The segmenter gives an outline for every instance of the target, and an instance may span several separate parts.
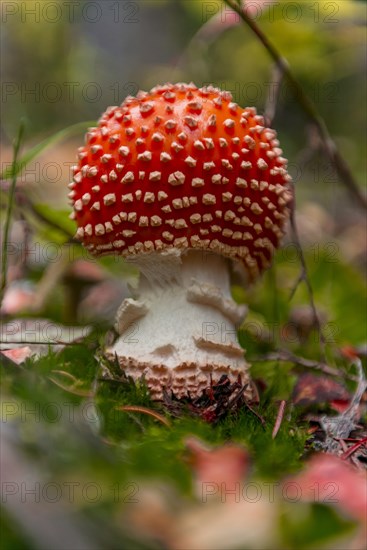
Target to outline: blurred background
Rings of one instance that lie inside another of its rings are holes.
[[[125,97],[165,82],[193,81],[197,86],[212,84],[231,93],[240,106],[256,106],[260,114],[274,110],[273,122],[296,187],[296,219],[319,317],[326,338],[327,358],[334,367],[340,363],[339,347],[352,346],[366,354],[366,289],[363,279],[367,272],[366,213],[339,179],[312,124],[288,84],[281,79],[259,39],[221,0],[1,1],[1,217],[3,232],[10,186],[9,170],[13,156],[12,144],[22,119],[25,127],[20,156],[31,153],[31,159],[18,176],[7,247],[7,283],[3,294],[1,340],[11,362],[24,366],[41,379],[13,378],[13,371],[6,371],[6,397],[12,405],[34,400],[46,406],[44,391],[54,403],[63,404],[67,380],[73,407],[90,403],[89,389],[95,382],[97,346],[104,343],[119,304],[129,293],[128,284],[136,280],[136,271],[117,258],[94,261],[72,239],[75,230],[67,200],[70,171],[87,127],[93,125],[108,106],[121,104]],[[6,464],[15,464],[9,480],[20,482],[30,467],[13,449],[24,444],[38,465],[29,479],[97,482],[104,494],[94,501],[78,495],[71,510],[56,508],[48,520],[67,534],[64,548],[78,540],[79,547],[95,547],[146,548],[269,547],[274,536],[279,548],[306,548],[296,535],[317,530],[317,517],[323,517],[328,535],[351,527],[322,509],[297,513],[285,536],[280,534],[271,509],[238,509],[237,525],[228,519],[212,533],[201,531],[185,498],[193,498],[192,481],[200,470],[181,462],[185,435],[193,432],[214,443],[232,438],[247,442],[255,459],[254,474],[271,480],[297,470],[307,437],[287,418],[293,442],[284,437],[273,444],[271,436],[247,416],[240,430],[229,422],[219,431],[186,419],[171,433],[151,419],[138,420],[111,414],[116,402],[152,405],[147,396],[132,388],[121,394],[114,388],[97,392],[93,413],[73,420],[72,425],[51,421],[11,431]],[[363,194],[366,174],[366,0],[248,0],[242,3],[251,17],[280,51],[325,123]],[[283,346],[303,356],[320,359],[320,341],[306,286],[302,283],[289,301],[300,272],[300,253],[290,231],[270,270],[257,285],[247,289],[234,280],[233,293],[237,301],[249,303],[250,313],[239,337],[250,358]],[[19,513],[11,509],[4,527],[8,548],[49,548],[51,543],[26,506]],[[271,373],[268,363],[256,362],[251,373],[265,391],[264,411],[271,400],[288,399],[296,382],[291,363]],[[263,535],[229,541],[222,535],[249,518],[243,525],[252,530],[251,513],[263,515]],[[136,486],[130,482],[143,479],[138,507],[129,507],[128,519],[121,520]],[[84,349],[66,346],[60,353],[60,341],[69,343],[91,334]],[[51,388],[44,382],[56,362],[62,373]],[[215,524],[223,511],[207,517],[202,509],[198,517],[202,525]],[[117,499],[113,489],[123,482],[123,496]],[[76,525],[71,515],[76,509],[83,516]],[[196,459],[205,451],[191,443]],[[86,466],[72,473],[79,458]],[[22,526],[26,539],[19,538],[18,525]],[[184,538],[194,524],[192,539]],[[178,520],[173,533],[171,523],[174,517]],[[110,532],[101,533],[106,521]],[[26,362],[34,355],[36,363]]]

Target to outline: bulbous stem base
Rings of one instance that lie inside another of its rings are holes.
[[[232,383],[238,380],[243,384],[249,383],[248,365],[244,357],[244,351],[239,345],[237,339],[237,329],[247,312],[246,306],[236,304],[231,297],[228,261],[220,256],[203,251],[190,251],[181,255],[177,252],[144,255],[137,263],[141,271],[138,288],[134,298],[125,299],[118,310],[116,328],[120,336],[113,346],[106,351],[108,358],[116,357],[125,373],[136,380],[144,376],[154,400],[163,398],[163,390],[172,391],[178,399],[188,395],[193,398],[200,396],[202,391],[226,374]],[[251,393],[250,386],[245,396],[249,398]]]

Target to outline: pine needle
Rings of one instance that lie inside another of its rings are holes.
[[[145,407],[137,406],[132,406],[134,405],[128,406],[121,406],[116,408],[117,410],[129,412],[138,412],[151,416],[162,423],[168,427],[172,427],[169,421],[164,417],[155,411],[151,409]]]

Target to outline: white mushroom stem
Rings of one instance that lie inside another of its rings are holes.
[[[244,353],[237,340],[237,329],[247,312],[246,306],[236,304],[231,297],[228,260],[210,252],[192,250],[182,254],[174,250],[169,252],[144,254],[134,260],[140,269],[141,275],[135,297],[124,300],[117,313],[116,328],[120,336],[113,346],[106,351],[109,357],[116,356],[124,372],[136,379],[144,375],[154,399],[162,399],[164,387],[179,397],[189,394],[193,397],[201,395],[202,390],[210,386],[211,381],[216,382],[225,373],[233,383],[240,376],[242,384],[249,381]]]

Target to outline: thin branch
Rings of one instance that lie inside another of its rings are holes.
[[[357,381],[358,381],[354,396],[350,405],[347,410],[342,414],[346,415],[350,414],[358,418],[358,411],[360,403],[364,393],[367,389],[367,381],[360,358],[356,357],[350,364],[355,366],[357,370]]]
[[[14,199],[17,178],[15,168],[16,167],[20,148],[25,128],[24,122],[21,121],[18,132],[18,135],[13,144],[13,153],[12,170],[13,172],[11,184],[9,191],[9,195],[6,214],[2,246],[1,271],[0,300],[0,306],[1,306],[5,292],[7,281],[8,253],[7,249],[10,230],[11,219]]]
[[[23,340],[12,340],[6,339],[4,340],[0,338],[0,345],[31,345],[42,346],[40,345],[48,346],[52,345],[73,346],[79,345],[85,347],[85,342],[75,341],[62,341],[57,339],[44,342],[39,341],[35,340],[31,341]]]
[[[295,98],[303,110],[308,116],[318,131],[326,152],[331,162],[335,167],[340,180],[345,186],[360,206],[367,210],[367,199],[360,190],[347,163],[340,153],[335,143],[330,135],[324,120],[318,112],[314,104],[304,91],[301,85],[291,70],[287,61],[249,15],[246,10],[235,0],[224,0],[225,3],[242,19],[258,38],[270,55],[292,88]]]
[[[261,356],[251,357],[251,362],[273,361],[290,362],[304,367],[313,369],[318,370],[322,372],[327,375],[335,376],[340,377],[345,377],[354,381],[358,381],[357,377],[353,375],[349,375],[344,372],[331,367],[326,363],[308,359],[300,356],[298,356],[287,350],[279,350],[275,352],[271,352]]]
[[[271,82],[272,86],[269,86],[269,90],[265,105],[264,113],[264,117],[266,125],[271,126],[275,115],[279,97],[281,86],[283,80],[284,72],[276,63],[272,70],[272,80]]]
[[[328,452],[335,454],[339,452],[339,448],[342,440],[349,437],[351,433],[358,427],[358,422],[360,415],[360,404],[367,387],[367,381],[363,369],[362,363],[359,358],[357,358],[351,363],[356,366],[358,378],[356,390],[349,406],[344,412],[336,416],[327,416],[325,415],[320,418],[320,425],[326,435],[325,441],[323,443],[323,448]],[[351,454],[351,460],[356,460],[356,458]]]
[[[314,296],[312,286],[309,279],[307,267],[302,247],[300,242],[297,225],[295,219],[295,208],[292,208],[290,216],[290,223],[294,242],[298,249],[301,266],[301,272],[290,294],[290,299],[291,301],[300,283],[304,282],[308,291],[309,301],[313,316],[314,325],[318,332],[324,360],[325,362],[325,345],[326,343],[319,318],[317,312],[314,300]]]

